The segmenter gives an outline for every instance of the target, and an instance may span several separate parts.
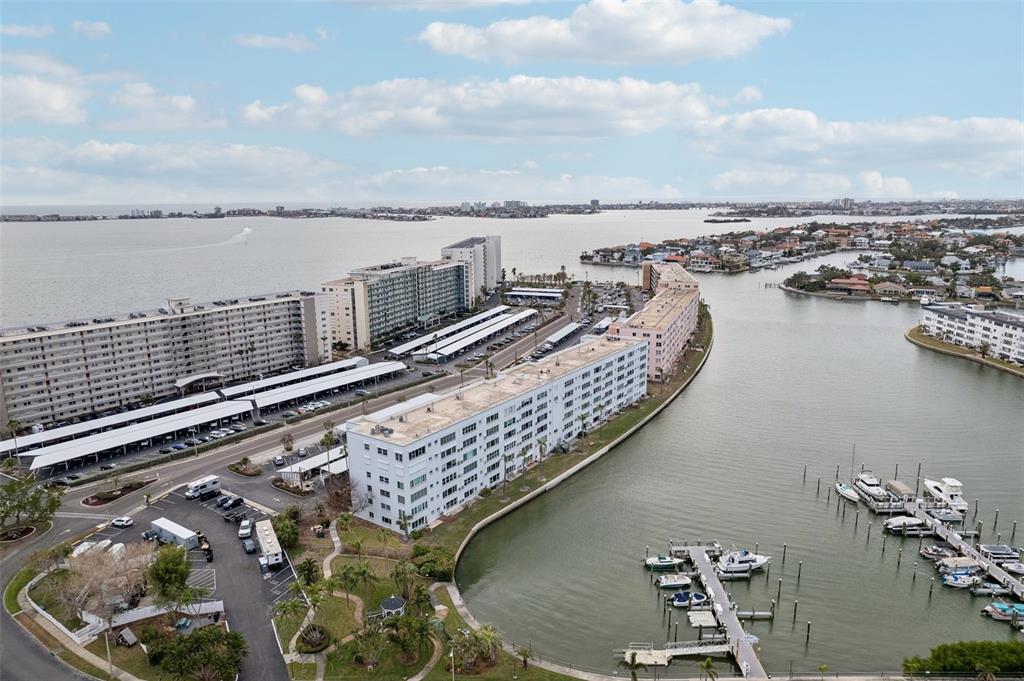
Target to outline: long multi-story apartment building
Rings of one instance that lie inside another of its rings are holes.
[[[921,326],[926,334],[942,341],[980,350],[983,344],[987,346],[989,356],[1024,366],[1024,316],[998,311],[989,311],[966,305],[952,303],[948,304],[922,306]]]
[[[327,354],[330,335],[318,311],[323,299],[312,292],[286,292],[195,305],[187,298],[168,299],[166,306],[154,311],[5,330],[0,335],[0,424],[14,419],[25,426],[88,417],[118,408],[180,394],[195,386],[206,387],[285,370],[292,366],[317,366]]]
[[[360,517],[386,527],[417,529],[458,511],[484,488],[493,488],[601,421],[645,396],[647,349],[642,342],[588,336],[578,345],[553,354],[537,362],[520,365],[494,377],[441,394],[427,394],[345,423],[351,480],[366,503],[356,512]]]
[[[331,329],[332,346],[344,349],[370,349],[395,336],[418,325],[428,325],[447,315],[470,308],[471,304],[469,266],[466,262],[451,260],[422,262],[409,257],[398,261],[353,270],[348,277],[323,283],[322,290],[326,297],[327,324]]]
[[[441,259],[463,261],[469,265],[470,293],[474,298],[483,297],[483,290],[491,291],[495,289],[501,277],[501,241],[500,236],[479,236],[468,238],[443,248],[441,252]]]
[[[699,286],[695,278],[679,265],[672,263],[645,263],[643,270],[644,287],[656,293],[642,309],[626,319],[611,322],[607,334],[623,338],[643,340],[648,344],[647,376],[650,380],[661,381],[672,375],[698,324],[700,299]]]

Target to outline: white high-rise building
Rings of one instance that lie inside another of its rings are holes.
[[[194,386],[208,386],[247,379],[299,366],[317,366],[326,355],[330,333],[320,309],[324,299],[312,292],[286,292],[195,305],[187,298],[168,299],[166,307],[153,311],[5,330],[0,333],[0,419],[5,425],[12,418],[26,426],[89,416],[141,402],[178,395]]]
[[[442,259],[466,262],[469,266],[470,282],[470,291],[473,299],[482,297],[482,288],[491,291],[495,289],[501,275],[501,236],[478,236],[465,239],[442,249],[441,253]]]
[[[367,502],[356,514],[384,527],[416,529],[431,524],[442,515],[456,513],[483,489],[497,487],[506,478],[515,477],[526,466],[547,456],[558,446],[573,439],[615,413],[646,396],[647,343],[603,337],[585,337],[579,345],[552,354],[535,363],[524,364],[484,380],[440,394],[428,393],[372,414],[352,419],[345,424],[351,481]]]
[[[469,265],[465,262],[452,260],[422,262],[412,258],[404,258],[400,261],[352,270],[349,277],[322,283],[322,292],[327,298],[327,321],[331,331],[331,343],[343,343],[347,349],[370,349],[414,327],[434,323],[441,317],[469,308],[471,304]]]

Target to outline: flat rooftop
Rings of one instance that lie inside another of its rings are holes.
[[[958,307],[942,305],[930,305],[923,307],[934,312],[961,319],[965,319],[969,316],[979,317],[988,319],[1017,328],[1024,329],[1024,315],[1019,315],[998,311],[991,311],[977,310],[966,307]]]
[[[465,419],[508,401],[583,367],[596,363],[626,348],[646,343],[646,341],[620,340],[602,336],[584,338],[580,344],[552,354],[535,363],[523,364],[498,374],[495,378],[484,380],[434,396],[429,402],[412,404],[403,410],[392,408],[353,419],[346,423],[346,431],[399,445],[406,445],[443,430]],[[387,429],[381,432],[379,425]]]
[[[672,319],[677,315],[700,294],[695,290],[684,290],[668,289],[659,293],[649,300],[642,310],[638,311],[624,322],[627,328],[658,329],[667,327]]]

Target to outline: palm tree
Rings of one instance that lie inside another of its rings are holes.
[[[829,669],[828,665],[823,663],[818,666],[818,670],[821,675],[821,680],[823,681],[824,675],[828,670]]]
[[[346,602],[350,601],[349,595],[352,590],[359,582],[356,572],[356,566],[349,562],[345,562],[334,577],[336,577],[339,584],[344,590],[346,594]]]
[[[401,591],[403,598],[410,601],[412,586],[418,573],[416,567],[411,561],[403,560],[397,563],[391,573],[391,579]]]
[[[337,527],[340,532],[347,532],[350,530],[353,520],[353,515],[349,512],[342,512],[337,519]]]
[[[357,582],[362,584],[364,588],[364,611],[368,611],[369,605],[369,591],[371,586],[379,580],[371,566],[365,562],[359,562],[355,567],[354,575]]]
[[[290,433],[286,433],[280,437],[280,443],[286,452],[290,452],[292,450],[294,443],[294,438]]]
[[[417,584],[412,596],[410,604],[424,613],[433,612],[432,603],[429,590],[424,584]]]
[[[979,346],[979,353],[982,358],[986,358],[989,353],[991,349],[991,345],[987,342],[982,342]]]
[[[703,676],[710,681],[716,681],[719,675],[719,673],[711,657],[706,657],[704,661],[699,664],[699,668]]]
[[[519,454],[522,460],[522,474],[523,480],[519,491],[528,491],[528,480],[527,457],[529,451],[529,447],[523,447],[519,450]]]
[[[389,546],[391,538],[391,532],[385,528],[382,527],[377,530],[376,537],[381,544],[385,552],[385,556],[389,556]]]
[[[483,653],[487,656],[491,664],[496,663],[499,654],[501,650],[502,640],[500,633],[493,626],[488,624],[483,626],[477,633],[479,643]]]
[[[980,662],[976,664],[975,669],[978,673],[977,678],[976,676],[977,681],[996,681],[996,675],[999,671],[999,667],[990,666]]]
[[[507,489],[507,483],[509,475],[508,469],[514,459],[514,455],[511,453],[506,453],[503,458],[504,458],[505,467],[504,476],[502,480],[502,498],[507,501],[508,500]]]
[[[17,455],[18,447],[17,443],[17,439],[18,431],[24,426],[21,422],[16,419],[11,418],[7,423],[7,428],[11,431],[14,442],[14,454]]]
[[[399,527],[403,533],[405,540],[408,541],[409,537],[410,520],[404,511],[399,511],[399,516],[397,522]]]
[[[364,549],[364,544],[362,540],[358,538],[354,538],[349,544],[353,551],[355,551],[356,555],[360,557],[363,555]]]
[[[632,650],[628,655],[628,657],[619,661],[618,666],[619,666],[629,671],[631,681],[637,681],[637,671],[640,670],[647,671],[647,665],[636,660],[637,652]]]

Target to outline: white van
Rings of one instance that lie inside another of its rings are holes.
[[[210,493],[214,493],[220,490],[221,484],[218,476],[207,476],[188,483],[187,489],[184,495],[186,499],[195,499]]]

